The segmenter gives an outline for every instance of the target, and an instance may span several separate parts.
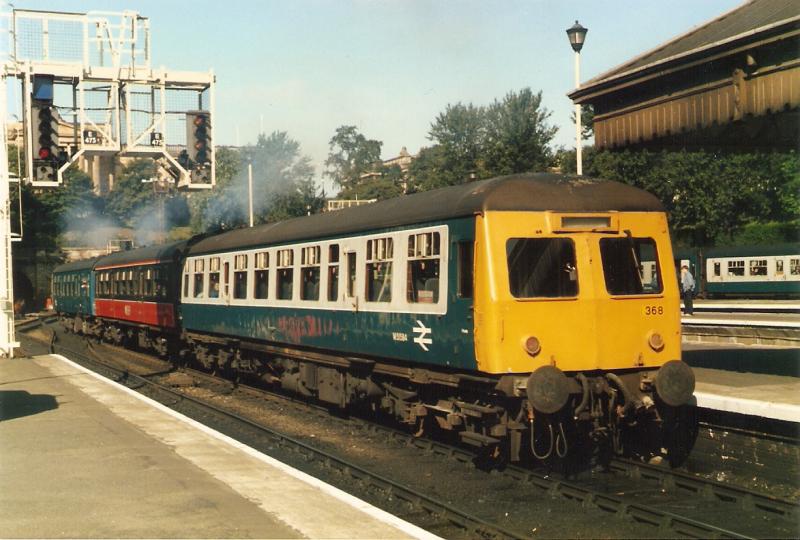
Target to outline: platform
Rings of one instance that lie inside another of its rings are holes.
[[[796,377],[736,372],[694,367],[696,379],[695,397],[699,407],[791,422],[800,422],[800,379]]]
[[[34,358],[0,359],[0,538],[65,538],[437,538],[427,532],[316,479],[237,442],[128,389],[92,373],[56,354]]]

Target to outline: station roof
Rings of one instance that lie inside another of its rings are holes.
[[[230,231],[198,240],[189,250],[189,255],[207,253],[316,238],[324,238],[401,226],[434,222],[479,214],[488,211],[548,211],[579,212],[629,211],[662,212],[663,207],[656,197],[640,189],[621,183],[584,177],[540,173],[512,175],[458,185],[381,201],[376,203],[269,224]]]
[[[742,5],[678,36],[582,84],[580,89],[573,90],[568,96],[574,100],[592,91],[595,87],[606,84],[653,69],[660,69],[673,62],[680,63],[695,55],[702,56],[710,53],[715,49],[724,47],[774,28],[800,21],[800,14],[796,0],[750,0]]]

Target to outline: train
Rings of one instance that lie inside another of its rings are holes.
[[[684,248],[675,250],[675,264],[677,268],[686,265],[695,277],[697,285],[696,294],[703,298],[778,298],[795,299],[800,298],[800,244],[785,243],[773,245],[697,248]]]
[[[57,267],[53,276],[54,307],[68,330],[121,345],[151,349],[178,365],[191,364],[221,374],[252,378],[319,403],[390,419],[418,433],[434,433],[477,448],[477,454],[504,460],[554,463],[602,461],[619,454],[646,459],[668,459],[675,467],[686,459],[697,435],[693,371],[681,359],[680,301],[665,210],[654,196],[635,187],[600,179],[541,173],[505,176],[400,197],[358,207],[208,235],[160,246],[145,247]]]

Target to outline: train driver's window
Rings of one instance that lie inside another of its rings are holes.
[[[440,257],[440,234],[436,232],[412,234],[408,237],[407,299],[411,303],[437,303],[439,299]]]
[[[204,259],[196,259],[194,262],[194,272],[193,293],[193,297],[198,298],[202,298],[204,289]]]
[[[239,299],[243,299],[247,297],[247,282],[248,256],[245,254],[240,254],[235,256],[234,261],[234,298]]]
[[[319,300],[320,271],[320,258],[321,250],[320,246],[310,246],[301,249],[301,300],[314,301]]]
[[[280,300],[291,300],[293,297],[293,249],[285,249],[277,252],[277,268],[276,291],[276,298]]]
[[[379,238],[367,241],[366,268],[366,301],[371,302],[391,302],[392,273],[393,243],[393,238]]]
[[[510,238],[506,244],[509,280],[511,294],[517,298],[556,297],[570,297],[577,296],[578,286],[574,243],[571,239],[561,238]]]
[[[219,298],[220,294],[220,257],[211,257],[209,261],[209,287],[208,298]]]
[[[610,295],[658,294],[662,291],[655,240],[648,238],[634,238],[630,236],[622,238],[604,238],[600,240],[600,248],[606,288]]]
[[[254,298],[259,299],[266,299],[268,295],[269,271],[268,273],[269,263],[269,252],[260,252],[255,254],[254,290]]]
[[[336,301],[338,297],[339,269],[339,244],[334,244],[329,246],[328,251],[328,273],[327,296],[328,301]]]

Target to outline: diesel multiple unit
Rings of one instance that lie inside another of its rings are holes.
[[[694,385],[693,372],[681,361],[679,297],[666,216],[656,197],[630,186],[603,180],[539,174],[508,176],[401,197],[369,205],[217,234],[164,246],[148,247],[57,268],[53,279],[56,308],[72,330],[118,343],[153,349],[177,362],[191,362],[215,371],[256,378],[316,401],[389,415],[417,430],[442,430],[497,457],[547,459],[603,451],[650,456],[665,452],[674,463],[686,457],[696,434],[690,406]]]

